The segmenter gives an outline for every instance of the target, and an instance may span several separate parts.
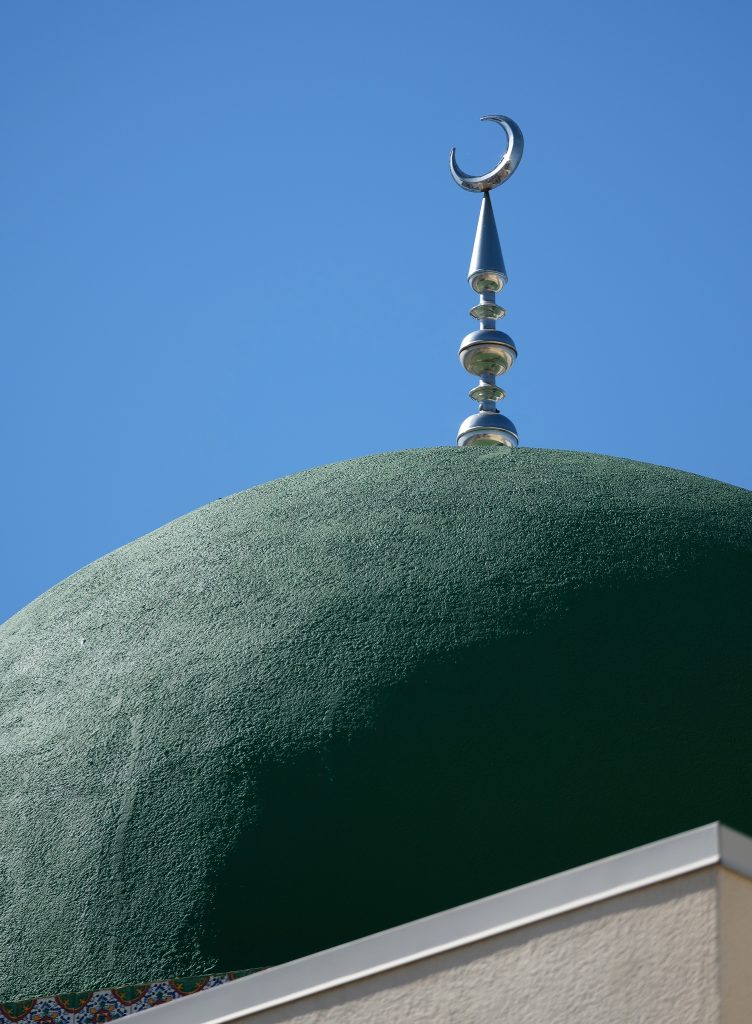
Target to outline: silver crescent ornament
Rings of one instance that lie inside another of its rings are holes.
[[[473,192],[487,192],[501,184],[511,176],[517,167],[523,154],[524,140],[521,130],[514,120],[504,115],[488,115],[481,118],[482,121],[489,121],[499,124],[507,134],[507,148],[499,163],[491,170],[484,175],[473,176],[466,173],[458,166],[455,155],[455,149],[453,146],[450,153],[450,171],[455,182],[465,190]]]

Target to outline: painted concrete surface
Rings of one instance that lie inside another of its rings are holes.
[[[721,870],[719,875],[718,898],[718,908],[720,924],[720,943],[719,958],[722,1001],[721,1024],[747,1024],[752,1018],[752,881],[728,870]]]
[[[0,998],[145,983],[156,978],[269,966],[718,818],[752,832],[749,683],[752,649],[746,607],[752,555],[752,494],[668,469],[599,456],[523,449],[513,453],[448,448],[387,454],[298,474],[214,503],[102,559],[45,594],[0,628],[0,838],[3,854],[0,893]]]

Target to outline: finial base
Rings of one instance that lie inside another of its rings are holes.
[[[457,441],[457,446],[494,445],[501,445],[512,449],[518,446],[519,440],[516,428],[512,421],[497,411],[482,411],[467,417],[461,424],[458,432]]]

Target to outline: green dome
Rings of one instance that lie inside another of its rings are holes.
[[[752,833],[752,646],[748,607],[752,544],[752,493],[682,472],[602,456],[552,451],[442,448],[382,455],[304,472],[215,502],[109,555],[54,588],[0,627],[0,934],[0,995],[9,998],[273,964],[715,819]]]

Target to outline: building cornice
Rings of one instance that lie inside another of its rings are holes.
[[[713,823],[502,892],[260,972],[172,1004],[145,1011],[146,1015],[159,1013],[162,1024],[170,1024],[171,1018],[182,1024],[229,1024],[254,1014],[512,930],[718,864],[752,880],[752,839],[719,824]]]

